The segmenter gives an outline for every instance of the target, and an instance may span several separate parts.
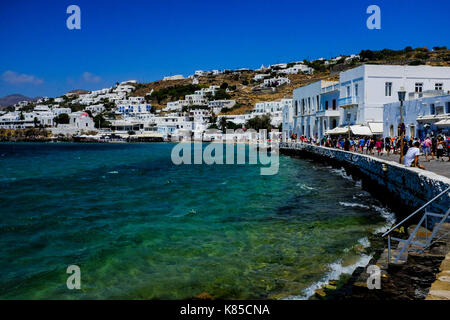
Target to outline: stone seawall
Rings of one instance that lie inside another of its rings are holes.
[[[362,180],[362,186],[381,200],[385,202],[397,213],[397,217],[400,218],[408,215],[435,196],[443,191],[450,186],[450,179],[446,177],[428,171],[415,168],[408,168],[392,161],[388,161],[367,155],[335,149],[307,144],[289,143],[280,143],[280,153],[285,155],[298,156],[305,158],[311,158],[330,165],[343,167],[354,179]],[[434,204],[435,208],[440,211],[449,207],[450,202],[450,198],[447,194]]]
[[[404,218],[450,186],[450,179],[425,170],[413,168],[408,168],[395,162],[383,160],[372,156],[306,144],[281,143],[279,153],[287,155],[313,159],[337,167],[342,167],[356,180],[361,180],[363,188],[394,210],[398,219]],[[369,274],[366,267],[358,267],[353,273],[350,278],[340,289],[332,285],[327,285],[316,291],[315,295],[310,299],[353,300],[409,300],[424,299],[429,292],[431,284],[435,281],[441,262],[449,251],[449,236],[438,241],[423,253],[409,253],[406,263],[402,264],[389,264],[384,256],[386,244],[386,240],[380,234],[371,236],[370,241],[375,253],[368,265],[377,265],[382,269],[381,290],[369,290],[366,285]],[[447,194],[434,203],[434,207],[427,209],[441,213],[450,207],[450,198]],[[443,293],[443,284],[436,281],[429,296],[429,300],[436,296],[447,298],[450,290]],[[414,223],[423,215],[422,211],[416,218],[409,219],[408,224]],[[409,235],[412,231],[413,225],[406,230]],[[438,279],[446,279],[447,273]],[[396,233],[397,238],[403,236]],[[444,284],[449,288],[448,281]]]

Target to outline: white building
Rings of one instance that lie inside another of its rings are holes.
[[[0,116],[0,129],[23,129],[32,128],[35,126],[34,123],[34,114],[32,113],[23,113],[15,111],[16,112],[10,112]]]
[[[70,108],[52,108],[51,110],[53,114],[55,117],[60,115],[61,114],[70,114],[72,112]]]
[[[270,77],[270,74],[257,74],[252,78],[256,81],[261,81],[268,77]]]
[[[180,80],[184,79],[184,76],[182,75],[174,75],[172,76],[165,76],[163,79],[163,81]]]
[[[185,99],[189,105],[207,105],[208,101],[204,96],[203,94],[191,94],[185,96]]]
[[[265,79],[263,85],[267,87],[274,86],[276,87],[285,84],[290,84],[290,80],[288,78],[284,77],[274,77],[276,78]]]
[[[128,97],[130,98],[124,100],[120,100],[116,102],[116,111],[121,114],[132,114],[147,113],[151,112],[152,107],[151,104],[150,104],[146,102],[144,97]]]
[[[428,92],[421,98],[405,101],[403,108],[403,121],[405,125],[405,134],[408,138],[415,137],[423,139],[428,135],[437,135],[441,133],[448,135],[450,134],[450,94],[437,96],[438,92]],[[383,136],[388,137],[399,136],[400,112],[400,102],[393,103],[385,104],[383,108]]]
[[[277,71],[277,73],[284,74],[297,74],[300,72],[306,74],[312,74],[314,70],[314,69],[303,64],[297,64],[293,66],[288,68]]]
[[[86,107],[85,109],[86,111],[90,111],[94,116],[106,110],[103,104],[98,104],[96,105],[91,105]]]
[[[199,77],[202,76],[206,76],[210,73],[208,71],[198,70],[197,69],[194,73],[194,75]]]
[[[277,128],[282,122],[283,118],[283,112],[284,108],[292,107],[293,99],[282,99],[279,101],[268,101],[256,103],[254,108],[251,113],[246,115],[246,121],[256,116],[269,115],[271,116],[271,124]]]
[[[226,100],[217,100],[209,101],[208,103],[208,107],[216,114],[220,112],[224,108],[232,108],[236,103],[236,101],[234,100],[228,100],[224,99]]]
[[[289,105],[285,105],[282,110],[282,130],[283,136],[286,140],[287,137],[289,140],[294,132],[294,120],[293,115],[294,117],[294,112],[292,103]]]
[[[322,92],[322,89],[336,83],[321,80],[302,87],[296,88],[293,92],[293,96],[294,104],[293,102],[294,116],[294,131],[298,136],[319,137],[319,135],[323,135],[324,128],[321,128],[322,121],[319,121],[318,113],[320,109],[320,96]],[[328,128],[329,122],[328,120],[327,128]]]
[[[442,92],[450,90],[450,67],[416,66],[376,65],[364,65],[350,70],[345,71],[340,74],[340,97],[338,103],[343,110],[341,114],[340,125],[343,126],[356,124],[361,125],[368,125],[371,123],[383,123],[383,106],[388,103],[398,102],[398,97],[397,93],[402,86],[407,91],[407,99],[419,97],[426,91],[431,90],[437,90]]]
[[[58,124],[56,128],[51,128],[52,133],[55,135],[61,134],[66,135],[73,135],[82,134],[87,132],[98,131],[95,127],[94,122],[92,118],[90,118],[89,114],[85,112],[80,111],[69,114],[69,124]]]
[[[442,95],[450,89],[450,67],[375,65],[362,65],[362,66],[342,72],[339,83],[320,81],[311,84],[294,90],[294,130],[297,135],[302,135],[321,138],[326,134],[346,128],[350,126],[352,133],[358,135],[363,132],[378,135],[383,134],[383,109],[385,104],[397,102],[398,98],[397,92],[402,87],[407,91],[406,100],[421,98],[429,92]],[[417,129],[418,124],[414,124],[414,130]]]

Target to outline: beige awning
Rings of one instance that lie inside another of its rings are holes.
[[[383,123],[381,122],[369,122],[368,125],[372,134],[377,135],[383,134]]]
[[[336,128],[329,130],[328,130],[324,133],[327,135],[333,135],[344,134],[348,134],[348,127],[336,127]]]
[[[435,123],[436,126],[446,127],[450,127],[450,119],[443,119],[445,120],[441,120]]]
[[[373,135],[372,132],[368,126],[360,125],[354,125],[350,127],[352,132],[354,135],[365,136],[371,136]]]

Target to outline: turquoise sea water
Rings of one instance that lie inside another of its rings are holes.
[[[343,178],[341,171],[303,160],[281,156],[279,174],[261,177],[259,165],[173,165],[170,156],[173,144],[89,144],[55,143],[46,144],[8,143],[0,146],[0,299],[168,299],[191,298],[205,291],[217,298],[244,299],[300,297],[310,292],[316,283],[347,269],[366,256],[359,249],[366,236],[385,225],[390,214],[353,181]],[[73,264],[81,267],[81,290],[68,290],[66,286],[66,268]]]

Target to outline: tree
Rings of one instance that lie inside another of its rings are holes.
[[[220,121],[219,122],[219,126],[222,131],[223,131],[224,133],[227,128],[227,121],[225,117],[221,117]]]
[[[270,115],[266,114],[267,115],[257,116],[246,121],[245,126],[246,128],[253,129],[258,131],[261,129],[265,129],[269,131],[272,129],[271,120],[271,119]]]
[[[214,113],[214,112],[211,111],[211,115],[209,119],[209,122],[215,125],[216,121],[217,121],[217,117]]]
[[[227,82],[223,82],[220,86],[221,87],[219,88],[224,90],[228,88],[228,83]]]
[[[220,89],[216,91],[214,98],[217,100],[222,100],[229,99],[231,97],[228,93],[227,94],[225,89]]]
[[[404,48],[404,52],[407,53],[408,52],[412,52],[413,50],[414,49],[410,46],[408,46]]]
[[[103,128],[110,127],[111,125],[111,123],[104,118],[102,114],[97,114],[93,119],[95,127],[98,128]]]
[[[70,118],[68,114],[64,113],[60,114],[58,116],[54,118],[54,122],[57,124],[69,124],[70,120]]]

